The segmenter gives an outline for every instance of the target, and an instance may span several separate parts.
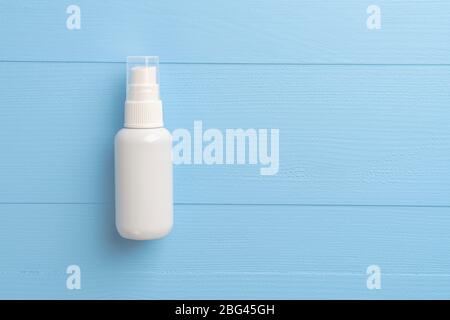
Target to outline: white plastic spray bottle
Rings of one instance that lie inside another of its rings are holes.
[[[115,136],[115,176],[116,226],[119,233],[122,237],[135,240],[147,240],[160,238],[170,233],[173,223],[172,172],[172,137],[168,130],[163,127],[162,104],[159,93],[158,68],[158,57],[127,57],[127,95],[125,105],[125,118],[124,127]]]

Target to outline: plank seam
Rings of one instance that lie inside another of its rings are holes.
[[[388,207],[409,208],[450,208],[450,205],[425,205],[403,204],[311,204],[307,203],[303,204],[289,203],[174,203],[175,206],[281,206],[304,207],[383,207],[390,208]],[[107,202],[0,202],[0,205],[113,205],[113,203]]]
[[[237,65],[260,66],[370,66],[393,67],[409,67],[413,66],[418,67],[450,67],[450,64],[438,63],[416,63],[418,64],[410,63],[401,64],[397,63],[292,63],[248,62],[179,62],[168,61],[159,63],[163,65]],[[45,63],[78,64],[125,64],[125,61],[78,61],[48,60],[0,60],[0,63]]]

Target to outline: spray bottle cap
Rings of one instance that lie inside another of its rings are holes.
[[[159,58],[156,56],[129,56],[127,59],[127,91],[125,109],[125,127],[134,128],[147,128],[160,127],[163,125],[162,120],[162,104],[160,99],[158,70]]]

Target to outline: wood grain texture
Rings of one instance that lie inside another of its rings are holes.
[[[71,4],[52,1],[1,1],[0,37],[2,41],[0,60],[79,61],[123,61],[126,55],[152,54],[158,55],[166,62],[277,63],[365,63],[388,64],[393,63],[450,64],[448,33],[450,26],[450,3],[445,0],[423,1],[400,1],[380,0],[375,3],[356,0],[329,1],[291,0],[275,1],[271,0],[231,1],[207,0],[185,1],[153,1],[141,0],[130,3],[126,1],[76,1],[81,9],[81,29],[77,31],[66,30],[66,7]],[[366,26],[367,8],[371,3],[381,7],[382,25],[381,30],[369,30]]]
[[[448,205],[450,142],[449,84],[450,80],[450,67],[390,66],[333,66],[163,65],[160,69],[166,120],[169,129],[188,128],[193,135],[193,121],[202,119],[204,128],[217,128],[225,132],[225,128],[280,128],[280,170],[275,176],[260,176],[260,165],[176,165],[175,170],[175,202],[180,203],[219,203],[417,205]],[[3,71],[0,75],[0,86],[3,100],[0,116],[4,121],[0,129],[0,147],[4,150],[0,167],[0,202],[113,202],[113,136],[123,123],[124,64],[70,63],[0,63]]]
[[[350,207],[194,205],[177,205],[175,209],[176,225],[170,236],[164,240],[149,242],[137,242],[121,239],[115,232],[113,222],[113,207],[106,205],[0,205],[0,243],[9,244],[0,246],[1,267],[0,280],[0,298],[203,298],[437,298],[448,298],[450,257],[447,248],[450,237],[447,231],[450,217],[448,208]],[[82,272],[82,289],[78,292],[65,289],[65,268],[71,264],[80,265]],[[372,291],[366,289],[366,267],[373,264],[379,265],[382,270],[382,290]]]
[[[240,299],[360,298],[450,298],[449,212],[450,176],[450,57],[450,2],[443,0],[380,0],[382,29],[368,31],[366,7],[373,3],[356,0],[328,1],[289,0],[211,1],[76,1],[81,9],[81,31],[66,30],[67,4],[54,1],[0,1],[0,221],[0,299],[51,298],[61,299],[114,298]],[[175,229],[167,239],[150,242],[134,242],[121,239],[114,230],[113,186],[113,136],[122,125],[126,55],[160,55],[161,59],[161,85],[167,127],[192,129],[194,120],[202,120],[204,128],[280,128],[280,169],[276,176],[260,176],[260,165],[175,165]],[[82,290],[66,290],[66,268],[73,263],[82,268]],[[382,290],[366,289],[366,267],[375,264],[382,268]]]

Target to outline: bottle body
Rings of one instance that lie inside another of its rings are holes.
[[[115,176],[116,226],[119,233],[122,237],[135,240],[148,240],[161,238],[169,233],[173,224],[173,200],[172,177],[172,138],[170,133],[166,128],[123,128],[115,136]]]

